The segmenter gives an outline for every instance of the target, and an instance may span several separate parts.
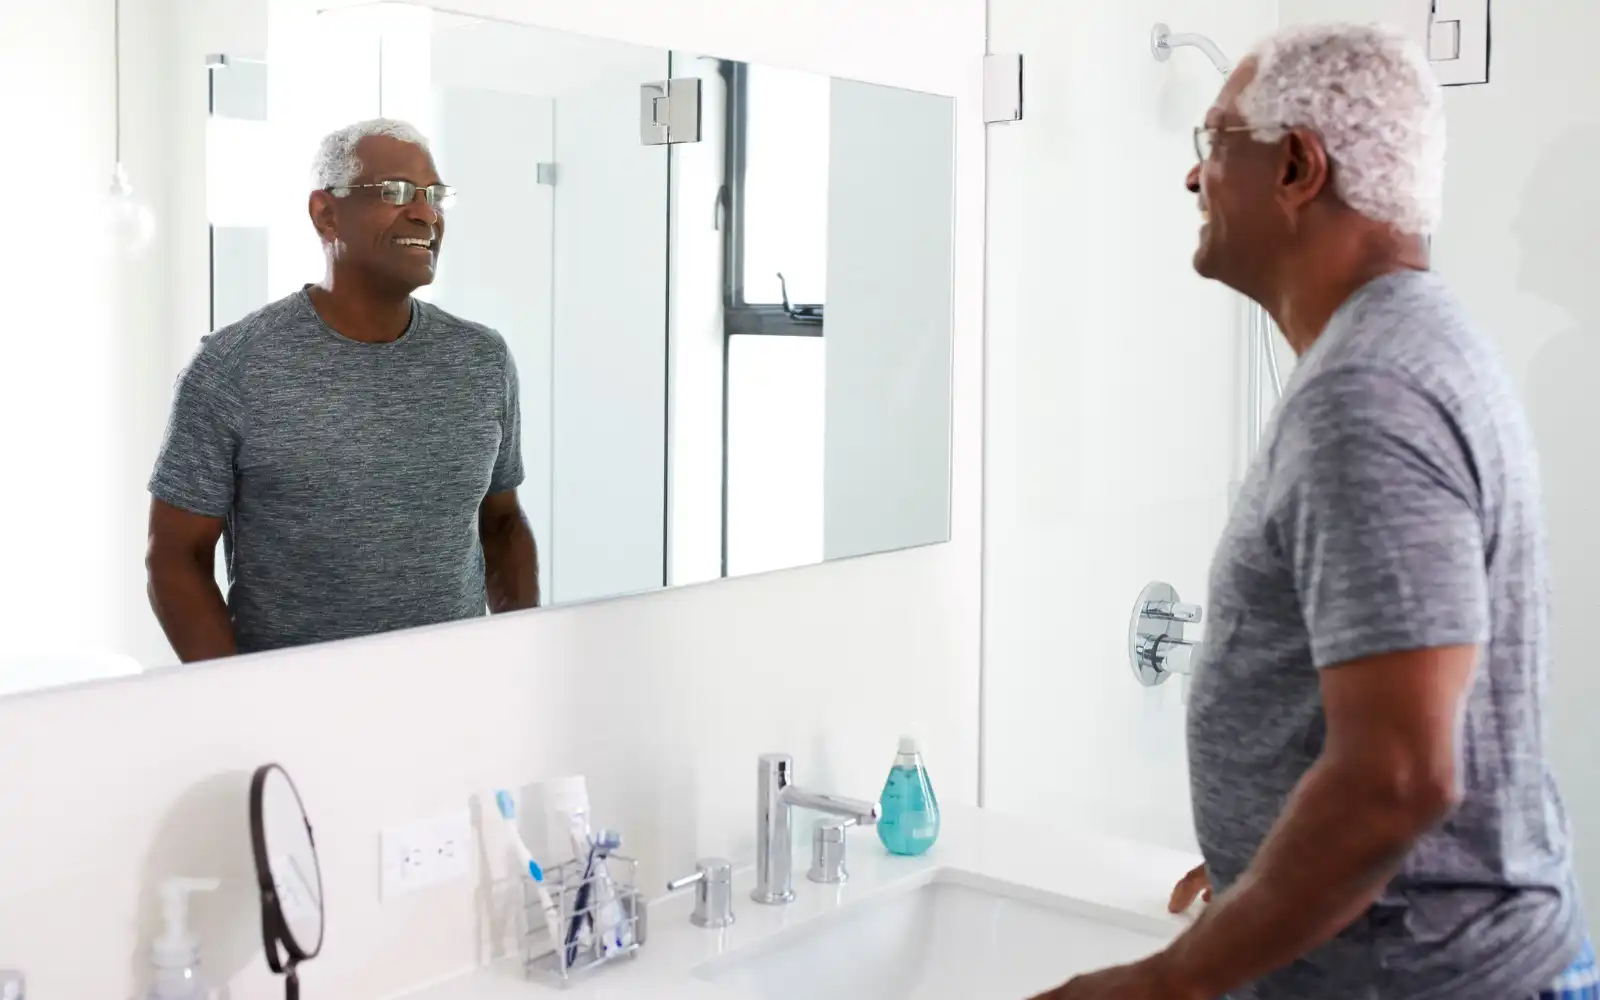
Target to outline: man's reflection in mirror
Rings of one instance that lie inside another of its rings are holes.
[[[165,436],[152,476],[147,565],[150,601],[170,643],[183,662],[351,637],[538,606],[537,547],[515,492],[522,479],[518,373],[500,334],[411,297],[433,281],[453,192],[440,178],[424,137],[404,122],[382,119],[353,124],[324,138],[315,157],[308,212],[327,259],[322,278],[205,338],[178,380]],[[226,598],[215,581],[215,548],[223,541],[229,582]]]

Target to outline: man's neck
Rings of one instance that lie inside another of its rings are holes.
[[[342,336],[365,343],[382,343],[393,342],[403,336],[411,323],[412,303],[409,294],[378,293],[352,278],[330,274],[308,289],[313,306],[326,324]]]
[[[1341,242],[1323,245],[1323,253],[1297,259],[1286,268],[1277,292],[1267,297],[1266,308],[1298,356],[1303,356],[1323,333],[1335,312],[1360,289],[1379,278],[1402,271],[1427,270],[1426,254],[1420,237],[1398,236],[1386,230],[1352,234]]]

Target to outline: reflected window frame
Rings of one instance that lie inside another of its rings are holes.
[[[730,383],[732,376],[732,337],[742,336],[823,337],[825,328],[823,303],[751,303],[744,298],[746,195],[750,102],[749,63],[721,59],[718,70],[725,86],[723,183],[719,193],[719,221],[722,234],[722,301],[723,331],[722,396],[722,474],[721,577],[730,577],[730,494]]]
[[[820,303],[750,303],[745,299],[744,278],[745,270],[746,180],[748,156],[748,128],[750,99],[748,63],[723,60],[718,67],[725,86],[726,102],[724,120],[724,182],[721,189],[720,219],[723,237],[722,293],[725,336],[746,335],[791,336],[823,336],[825,306]]]

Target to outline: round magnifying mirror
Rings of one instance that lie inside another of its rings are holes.
[[[282,767],[270,763],[259,768],[253,775],[250,798],[250,823],[253,853],[261,901],[263,936],[268,964],[274,973],[286,975],[286,997],[291,1000],[298,998],[297,966],[319,954],[325,933],[321,877],[312,829],[296,787]]]

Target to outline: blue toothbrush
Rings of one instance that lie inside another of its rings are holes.
[[[544,875],[525,843],[516,822],[515,802],[509,792],[502,790],[496,792],[496,802],[512,841],[526,865],[529,878],[534,882],[553,947],[560,939],[560,921],[557,909],[544,883]]]

